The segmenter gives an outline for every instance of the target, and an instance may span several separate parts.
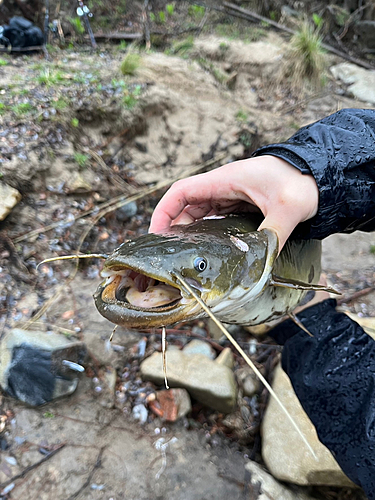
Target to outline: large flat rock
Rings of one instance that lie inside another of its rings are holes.
[[[262,424],[262,455],[265,462],[272,475],[278,479],[300,485],[354,486],[341,469],[328,449],[319,440],[315,428],[308,417],[295,394],[289,379],[279,364],[274,373],[273,389],[315,452],[317,459],[315,459],[296,431],[275,399],[271,397]]]

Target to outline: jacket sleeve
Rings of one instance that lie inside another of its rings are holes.
[[[363,331],[361,327],[347,316],[335,310],[336,300],[326,300],[299,313],[298,317],[313,335],[311,338],[290,320],[284,322],[269,333],[280,343],[284,345],[282,356],[282,365],[289,377],[300,402],[316,428],[320,441],[328,447],[343,470],[352,481],[363,488],[370,500],[375,500],[375,341]]]
[[[331,234],[338,232],[350,233],[356,230],[369,231],[375,230],[375,110],[355,109],[345,109],[301,129],[284,143],[268,145],[254,152],[254,156],[265,155],[277,156],[289,162],[304,174],[313,174],[319,190],[319,209],[315,217],[297,226],[293,237],[322,239]]]

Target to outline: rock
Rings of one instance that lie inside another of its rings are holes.
[[[0,346],[0,385],[8,394],[30,405],[35,406],[44,404],[62,396],[68,395],[74,392],[78,384],[77,370],[84,370],[80,365],[84,360],[86,349],[82,342],[71,342],[61,335],[36,331],[27,331],[19,329],[12,329],[2,340]]]
[[[186,355],[183,351],[167,351],[166,355],[167,359],[167,376],[169,387],[178,387],[187,389],[190,395],[202,403],[212,408],[224,413],[230,413],[235,406],[237,393],[235,379],[232,371],[227,367],[219,364],[209,359],[203,354],[190,354]],[[158,384],[164,383],[164,376],[162,366],[162,353],[155,353],[143,361],[140,366],[141,372],[143,379],[152,381]]]
[[[1,181],[0,182],[0,221],[4,220],[11,211],[14,206],[20,201],[22,197],[18,190],[13,188]]]
[[[145,424],[147,420],[148,414],[148,412],[146,408],[143,404],[138,404],[133,407],[132,414],[135,419],[139,421],[141,425]]]
[[[212,360],[216,358],[216,354],[214,350],[209,344],[209,343],[196,339],[195,339],[191,341],[183,348],[183,352],[185,355],[200,354],[201,354],[207,357]]]
[[[218,342],[220,342],[226,338],[220,328],[216,325],[214,321],[210,318],[207,322],[208,332],[209,330],[210,337]]]
[[[350,63],[342,63],[335,66],[331,67],[331,71],[334,77],[349,85],[348,89],[353,95],[355,97],[360,100],[368,103],[375,104],[375,71],[371,70],[367,70]]]
[[[243,392],[243,395],[250,397],[259,391],[260,385],[260,381],[254,373],[250,368],[245,367],[240,369],[236,370],[235,375],[239,385]]]
[[[157,401],[160,407],[160,415],[162,419],[166,421],[173,422],[187,415],[191,410],[191,404],[190,397],[188,393],[185,389],[171,389],[169,390],[158,391],[156,394]]]
[[[113,408],[115,403],[115,390],[117,378],[117,373],[115,369],[109,366],[107,366],[103,375],[96,386],[95,386],[94,390],[100,397],[100,404],[104,407],[109,408]],[[100,391],[97,389],[100,388]]]
[[[134,201],[126,204],[121,207],[115,211],[115,213],[117,220],[121,222],[125,222],[129,220],[134,216],[136,215],[138,210],[137,203]]]
[[[224,349],[223,350],[216,359],[216,363],[226,366],[231,369],[233,369],[234,363],[234,358],[232,350],[228,347]]]
[[[355,32],[358,38],[359,43],[365,48],[370,49],[375,49],[375,20],[364,20],[362,21],[358,21],[355,25]]]
[[[250,479],[253,495],[250,497],[259,500],[268,500],[272,499],[283,500],[312,500],[314,499],[304,492],[302,488],[295,489],[298,491],[293,491],[277,481],[258,464],[254,462],[250,462],[245,465],[246,472],[250,475]]]
[[[317,459],[314,458],[274,398],[271,397],[262,424],[262,455],[267,467],[273,475],[280,480],[302,485],[355,486],[342,471],[330,452],[319,440],[314,426],[304,411],[293,389],[288,377],[279,364],[274,371],[273,389],[315,452]]]

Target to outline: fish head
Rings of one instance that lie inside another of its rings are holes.
[[[169,232],[162,234],[148,234],[124,243],[111,254],[105,262],[102,275],[105,279],[99,286],[94,296],[96,307],[102,315],[114,323],[129,328],[141,328],[160,327],[205,316],[204,312],[196,301],[182,285],[178,277],[182,276],[209,307],[219,307],[224,301],[233,300],[254,290],[258,293],[264,288],[277,253],[277,237],[270,231],[255,231],[257,224],[250,225],[245,219],[234,217],[226,217],[222,219],[201,220],[192,224],[181,226],[172,226]]]

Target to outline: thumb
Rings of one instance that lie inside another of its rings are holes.
[[[294,229],[298,222],[290,218],[285,216],[281,216],[277,214],[269,214],[263,221],[259,227],[258,231],[262,229],[270,229],[276,232],[279,242],[279,253],[285,244],[290,235]]]

